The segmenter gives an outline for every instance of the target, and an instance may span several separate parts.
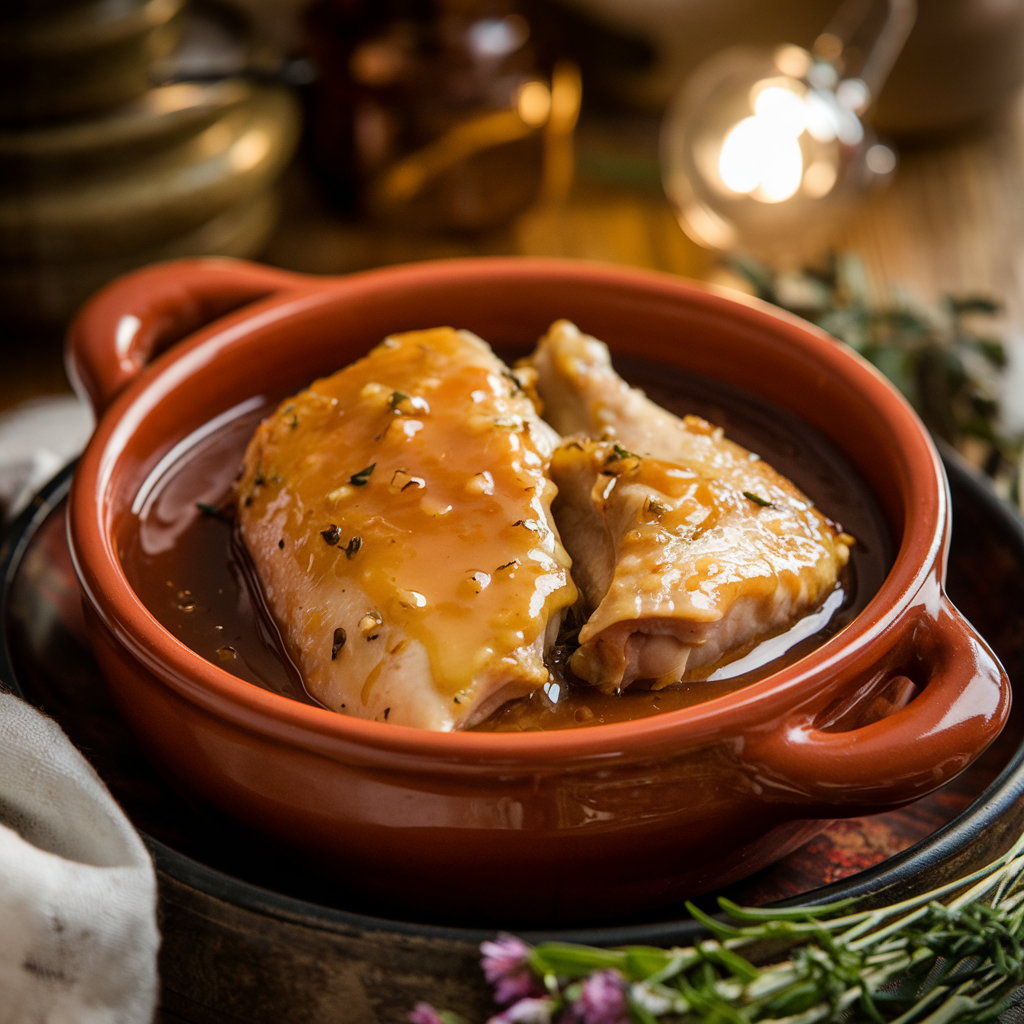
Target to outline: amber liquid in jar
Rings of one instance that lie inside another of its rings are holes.
[[[768,638],[703,678],[654,691],[634,687],[617,695],[604,695],[573,677],[566,664],[570,647],[558,646],[551,658],[553,681],[529,696],[506,704],[474,729],[481,731],[523,731],[590,726],[636,719],[691,706],[730,693],[798,661],[847,626],[878,590],[892,563],[892,547],[886,523],[870,491],[839,449],[796,418],[761,399],[726,384],[664,366],[618,358],[615,366],[629,382],[643,388],[654,401],[680,416],[693,412],[724,428],[727,437],[757,453],[810,496],[818,508],[856,538],[850,561],[824,605],[789,629]],[[189,436],[150,476],[136,501],[138,528],[122,557],[129,580],[144,604],[169,632],[202,657],[253,684],[306,703],[319,704],[307,693],[265,606],[255,573],[229,515],[217,512],[233,505],[232,488],[246,445],[260,419],[273,410],[280,396],[257,397],[243,403]]]

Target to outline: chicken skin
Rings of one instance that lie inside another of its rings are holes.
[[[439,328],[392,336],[359,361],[288,399],[258,428],[247,449],[237,491],[240,532],[255,565],[270,610],[311,695],[333,710],[363,718],[442,731],[465,728],[481,720],[506,701],[530,693],[549,678],[543,654],[554,641],[564,610],[578,598],[550,508],[555,489],[545,473],[558,438],[540,418],[517,380],[482,340],[467,332]]]
[[[607,348],[566,321],[555,322],[531,359],[546,418],[560,432],[585,438],[566,442],[554,455],[550,472],[559,492],[554,509],[589,616],[570,664],[576,675],[608,692],[648,679],[655,688],[709,675],[716,667],[747,652],[757,642],[780,631],[816,607],[833,591],[854,539],[838,530],[793,484],[752,453],[723,437],[723,431],[694,415],[679,419],[624,383],[613,370]]]

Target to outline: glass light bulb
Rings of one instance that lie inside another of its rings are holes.
[[[789,45],[775,51],[735,48],[719,55],[698,69],[667,111],[662,134],[662,164],[664,187],[686,232],[703,246],[725,249],[738,246],[771,259],[778,256],[807,258],[814,242],[872,186],[890,174],[896,162],[891,150],[865,156],[877,142],[848,104],[840,103],[818,60]]]
[[[755,85],[756,97],[754,104],[755,116],[773,131],[785,136],[796,138],[802,133],[805,127],[805,105],[803,97],[792,87],[772,85],[759,89]]]
[[[777,203],[785,201],[795,194],[800,187],[803,176],[803,155],[798,141],[790,135],[776,135],[769,140],[762,153],[762,174],[759,188],[754,192],[754,198],[767,203]]]
[[[729,132],[723,143],[718,163],[719,174],[726,187],[739,194],[749,193],[755,190],[761,182],[762,174],[760,163],[760,155],[765,143],[763,126],[756,117],[751,116],[741,121]]]

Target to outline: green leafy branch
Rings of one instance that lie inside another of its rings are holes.
[[[933,433],[968,453],[1008,497],[1020,503],[1019,468],[1024,438],[1005,429],[999,398],[1000,377],[1008,361],[997,323],[999,305],[986,297],[946,298],[938,307],[929,307],[905,293],[884,304],[873,303],[863,264],[855,254],[833,256],[824,269],[775,273],[748,257],[732,257],[731,268],[749,282],[759,297],[805,317],[864,356],[898,387]]]
[[[1010,850],[982,869],[922,895],[872,910],[855,911],[850,900],[823,907],[745,909],[720,898],[721,917],[712,917],[690,904],[688,909],[713,937],[689,947],[666,949],[645,946],[605,949],[565,943],[543,943],[531,948],[509,935],[484,945],[484,966],[500,1000],[504,984],[510,1006],[490,1020],[492,1024],[516,1021],[577,1022],[584,1024],[822,1024],[841,1020],[846,1024],[979,1024],[994,1020],[1019,999],[1018,989],[1024,982],[1024,840],[1021,836]],[[583,987],[603,977],[600,998],[587,999]],[[424,1003],[416,1022],[434,1021]],[[507,957],[517,948],[523,952],[519,961]],[[532,988],[521,978],[526,972],[535,980]],[[495,951],[506,958],[496,970]]]
[[[815,909],[743,909],[724,899],[718,901],[728,920],[714,919],[691,905],[687,908],[716,938],[685,949],[628,948],[614,951],[555,944],[540,945],[531,950],[530,965],[542,977],[578,978],[598,969],[616,968],[631,983],[629,1002],[632,1019],[645,1024],[667,1017],[705,1022],[810,1024],[838,1019],[906,1024],[958,1021],[964,1024],[993,1020],[1008,1007],[1011,994],[1024,982],[1024,891],[1024,842],[1021,838],[1010,852],[980,871],[921,896],[875,910],[843,914],[844,904]],[[759,969],[743,953],[765,943],[791,945],[786,961]],[[947,905],[940,900],[960,891]]]

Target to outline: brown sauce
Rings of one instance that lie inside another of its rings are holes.
[[[603,695],[578,681],[563,666],[565,651],[557,649],[552,667],[555,680],[529,697],[511,702],[475,728],[479,731],[515,731],[577,727],[629,720],[687,707],[734,691],[798,661],[845,627],[864,607],[881,584],[891,565],[891,544],[883,517],[864,482],[834,446],[799,420],[756,397],[721,383],[652,364],[616,359],[616,368],[628,381],[645,389],[652,399],[678,415],[695,413],[724,428],[727,436],[761,456],[809,495],[823,512],[856,537],[849,564],[818,618],[767,640],[703,680],[682,683],[657,691],[632,689],[618,695]],[[306,692],[263,603],[251,566],[229,517],[208,513],[231,505],[231,490],[247,443],[260,419],[272,410],[281,396],[274,395],[245,402],[187,438],[153,472],[134,503],[139,523],[121,557],[132,586],[160,623],[194,652],[249,682],[300,701],[317,704]]]

